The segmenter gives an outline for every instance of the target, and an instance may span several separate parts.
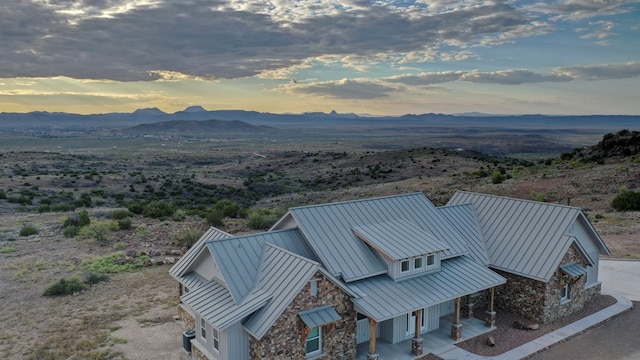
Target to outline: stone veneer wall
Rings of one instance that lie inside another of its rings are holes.
[[[194,329],[195,331],[195,317],[188,311],[186,309],[183,304],[179,304],[178,307],[178,313],[181,320],[185,325],[188,329]]]
[[[310,294],[310,284],[306,285],[285,310],[278,320],[260,340],[250,337],[250,359],[263,360],[278,360],[305,359],[305,339],[302,339],[302,328],[304,324],[298,316],[299,312],[325,305],[332,305],[342,319],[322,327],[322,341],[323,359],[341,360],[356,359],[356,313],[349,295],[343,291],[330,280],[318,272],[314,278],[319,279],[318,286],[318,295],[313,298]]]
[[[600,285],[585,289],[586,274],[576,279],[572,279],[558,268],[547,283],[519,276],[499,270],[493,270],[507,279],[507,283],[496,288],[495,304],[497,308],[511,311],[531,320],[542,324],[548,323],[581,309],[586,301],[600,294]],[[584,267],[586,263],[573,244],[572,244],[559,264],[566,264],[574,261]],[[561,302],[561,291],[566,282],[571,282],[569,301]]]

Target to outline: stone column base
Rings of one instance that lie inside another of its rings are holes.
[[[462,336],[462,324],[458,324],[460,323],[456,324],[451,324],[451,332],[450,334],[452,339],[456,341],[457,341],[461,340]]]
[[[418,337],[416,338],[412,338],[412,349],[411,353],[414,355],[419,356],[417,355],[422,355],[423,351],[423,338]]]
[[[379,358],[379,354],[374,354],[368,353],[367,356],[367,360],[378,360]]]
[[[496,312],[494,311],[485,311],[485,322],[486,326],[491,327],[495,327]]]
[[[474,303],[466,303],[462,309],[462,313],[464,317],[468,319],[473,318],[474,314]]]

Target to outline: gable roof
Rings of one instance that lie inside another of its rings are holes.
[[[203,249],[208,241],[218,240],[231,237],[233,236],[215,227],[210,227],[190,249],[170,268],[169,273],[175,279],[183,283],[180,278],[187,273],[194,260],[195,260]]]
[[[446,206],[469,203],[473,204],[476,216],[484,239],[491,266],[498,269],[545,282],[549,281],[564,255],[576,238],[566,234],[569,227],[578,217],[583,216],[581,209],[575,207],[461,191],[457,191]]]
[[[443,252],[443,258],[458,256],[467,252],[463,237],[458,230],[451,226],[437,209],[422,192],[402,195],[334,203],[291,208],[289,214],[273,227],[288,226],[289,220],[292,217],[322,263],[333,276],[341,277],[347,282],[387,273],[387,266],[376,252],[355,235],[351,228],[366,225],[397,221],[405,221],[441,242],[448,249]]]
[[[212,241],[207,243],[210,252],[218,266],[230,293],[236,303],[241,303],[244,297],[248,295],[255,286],[259,271],[261,257],[266,243],[270,243],[312,260],[316,257],[297,229],[287,229],[289,230],[266,232]]]
[[[307,284],[320,268],[320,264],[316,262],[273,245],[267,242],[261,260],[257,289],[267,289],[272,296],[269,302],[248,318],[244,325],[245,329],[255,337],[261,339],[305,285]]]
[[[357,226],[354,226],[353,229],[358,237],[388,257],[394,260],[398,260],[412,257],[418,255],[422,255],[447,250],[447,246],[426,232],[406,221],[401,220]]]

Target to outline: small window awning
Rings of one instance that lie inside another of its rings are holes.
[[[309,310],[303,311],[298,314],[304,323],[310,328],[318,327],[341,319],[340,315],[339,315],[331,305],[327,305]]]
[[[570,262],[572,263],[565,264],[560,266],[560,270],[568,275],[572,277],[579,277],[579,276],[587,274],[587,270],[586,269],[575,262]]]

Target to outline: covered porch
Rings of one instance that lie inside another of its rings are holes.
[[[450,325],[455,322],[455,313],[440,317],[440,325],[439,329],[425,333],[421,335],[422,340],[423,352],[419,357],[411,353],[413,339],[408,339],[398,343],[393,344],[382,339],[376,339],[376,351],[379,360],[410,360],[432,353],[436,355],[443,353],[452,348],[457,343],[486,333],[496,328],[487,326],[485,321],[475,318],[463,318],[459,320],[462,325],[462,338],[458,341],[451,339]],[[365,342],[357,345],[356,360],[368,360],[370,342]]]

